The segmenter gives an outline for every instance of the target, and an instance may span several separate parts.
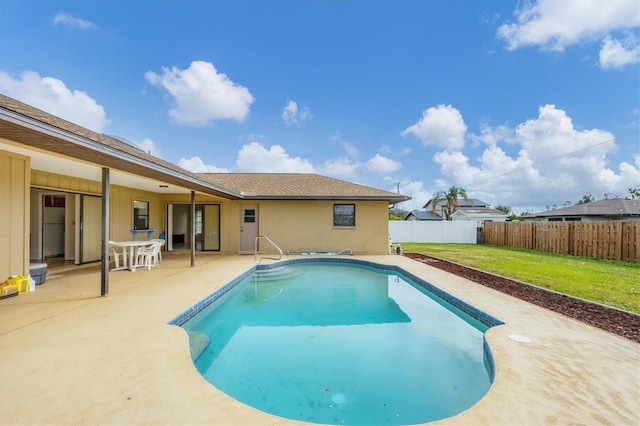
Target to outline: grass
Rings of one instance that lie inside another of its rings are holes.
[[[513,279],[624,310],[640,314],[640,264],[565,255],[516,248],[485,245],[462,244],[402,243],[403,252],[421,253]]]

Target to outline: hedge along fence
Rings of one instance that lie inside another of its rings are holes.
[[[484,243],[493,245],[517,247],[578,256],[588,256],[598,258],[631,262],[640,262],[640,221],[602,221],[580,222],[490,222],[486,221],[484,225]]]

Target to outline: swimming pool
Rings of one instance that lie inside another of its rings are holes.
[[[399,424],[422,423],[452,416],[472,406],[487,392],[493,380],[494,363],[483,333],[501,322],[453,297],[398,267],[351,259],[310,258],[290,260],[254,267],[170,322],[189,331],[192,356],[197,369],[207,380],[232,397],[261,410],[287,418],[326,424]]]

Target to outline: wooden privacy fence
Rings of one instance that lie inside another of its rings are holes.
[[[640,221],[593,221],[591,222],[484,222],[484,243],[493,245],[517,247],[578,256],[587,256],[605,259],[633,262],[640,262]]]

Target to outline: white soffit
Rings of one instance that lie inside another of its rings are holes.
[[[31,169],[67,176],[101,182],[102,178],[102,168],[99,166],[73,159],[57,155],[53,155],[44,151],[32,149],[26,149],[20,146],[14,144],[8,143],[4,139],[0,139],[0,150],[4,150],[26,156],[31,158]],[[166,185],[166,183],[161,181],[155,180],[113,169],[110,169],[110,184],[115,185],[124,186],[157,193],[190,193],[189,189],[172,185],[167,188],[162,188],[158,185]]]

